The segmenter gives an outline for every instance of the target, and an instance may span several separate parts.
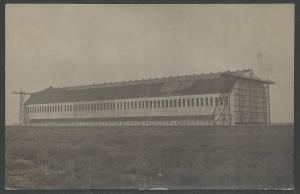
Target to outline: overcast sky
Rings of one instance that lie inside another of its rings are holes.
[[[294,84],[294,5],[287,5],[157,5],[22,5],[6,4],[6,124],[18,123],[19,96],[10,94],[12,91],[22,89],[29,92],[35,92],[51,86],[56,87],[97,83],[115,81],[204,73],[252,68],[258,76],[265,79],[269,78],[277,83],[271,86],[271,122],[293,122],[294,112]]]

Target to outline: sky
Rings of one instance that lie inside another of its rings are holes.
[[[181,75],[206,73],[233,70],[252,69],[260,78],[273,80],[276,84],[270,86],[271,106],[271,122],[294,122],[294,4],[258,4],[245,5],[239,4],[221,5],[96,5],[49,4],[45,5],[33,4],[6,4],[5,23],[5,64],[6,124],[14,124],[18,122],[19,96],[10,93],[21,89],[31,93],[51,87],[82,85],[97,83]]]

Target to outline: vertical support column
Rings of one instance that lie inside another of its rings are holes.
[[[22,120],[23,120],[22,117],[23,117],[22,110],[23,98],[22,100],[23,96],[21,92],[20,97],[19,101],[20,99],[19,106],[19,124],[21,127],[23,123]]]
[[[227,103],[228,109],[228,116],[229,118],[228,117],[229,121],[229,125],[232,125],[232,121],[231,108],[231,101],[230,103],[231,99],[231,92],[228,96],[228,100],[227,98],[228,102],[228,105]]]
[[[267,91],[268,105],[268,124],[270,124],[270,101],[269,88],[269,84],[267,84]]]

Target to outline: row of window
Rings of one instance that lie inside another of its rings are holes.
[[[116,110],[137,109],[160,108],[193,107],[198,106],[206,106],[223,105],[228,106],[228,97],[220,98],[222,97],[207,97],[205,98],[187,98],[177,99],[157,100],[135,101],[111,102],[93,103],[85,104],[63,105],[43,106],[27,107],[27,112],[70,112],[74,111],[75,112],[89,111],[112,110]]]
[[[169,121],[112,121],[92,122],[46,122],[36,123],[32,123],[29,125],[36,126],[136,126],[155,125],[172,125],[176,126],[181,125],[209,125],[213,124],[213,120],[173,120]]]

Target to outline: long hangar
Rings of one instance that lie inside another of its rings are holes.
[[[50,87],[46,89],[32,94],[25,103],[24,108],[26,117],[25,122],[30,125],[55,126],[95,126],[110,125],[114,126],[123,125],[225,125],[248,124],[270,124],[270,104],[269,85],[274,83],[270,81],[258,78],[250,68],[245,70],[204,74],[150,79],[98,84],[82,86],[55,88]]]

